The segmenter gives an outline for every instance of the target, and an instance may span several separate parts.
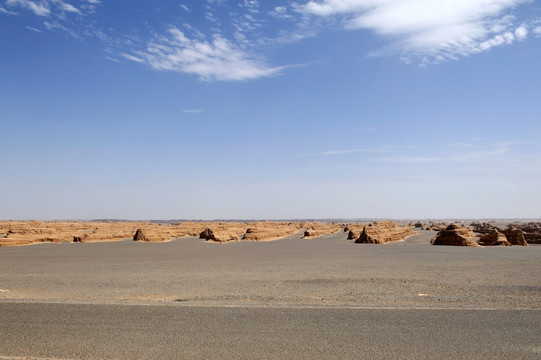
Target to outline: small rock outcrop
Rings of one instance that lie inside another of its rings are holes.
[[[410,226],[401,226],[391,221],[384,221],[380,222],[377,222],[364,227],[359,237],[354,243],[375,244],[384,244],[389,242],[400,241],[411,235],[415,234],[415,233]]]
[[[521,229],[524,233],[524,237],[526,241],[526,242],[534,244],[541,244],[541,223],[539,222],[531,222],[518,226],[517,224],[517,227]]]
[[[358,239],[363,229],[366,225],[367,224],[358,223],[354,223],[352,224],[348,224],[344,229],[344,233],[345,231],[348,235],[347,239],[350,240],[354,240]]]
[[[478,233],[483,234],[483,235],[492,233],[496,228],[497,231],[497,228],[493,225],[489,223],[485,222],[472,222],[470,225],[474,232]]]
[[[448,225],[442,222],[438,222],[440,223],[431,223],[428,227],[429,230],[437,231],[441,231],[445,230],[445,229]]]
[[[202,239],[204,239],[208,241],[211,240],[216,240],[216,239],[212,230],[208,228],[207,228],[201,232],[199,236]]]
[[[476,247],[481,246],[474,242],[474,233],[472,229],[464,227],[458,225],[453,223],[449,225],[443,230],[439,232],[431,241],[432,245],[438,245],[461,246],[469,246]]]
[[[501,232],[506,236],[507,240],[511,245],[524,246],[528,246],[528,243],[526,242],[524,234],[522,230],[511,226]]]
[[[478,244],[484,246],[511,246],[511,244],[506,237],[507,236],[495,229],[492,232],[484,235],[479,239]]]
[[[133,236],[133,240],[136,241],[149,241],[148,239],[143,232],[143,230],[139,228],[138,230],[137,228],[135,235]]]
[[[312,222],[310,223],[304,223],[305,229],[304,233],[303,238],[316,238],[324,235],[333,234],[338,232],[342,230],[342,226],[338,224],[332,223]]]

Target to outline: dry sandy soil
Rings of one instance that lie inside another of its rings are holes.
[[[194,223],[193,234],[169,241],[168,236],[177,236],[175,226],[126,223],[127,231],[105,222],[102,229],[91,223],[87,229],[67,228],[65,241],[55,238],[58,243],[0,247],[0,359],[282,359],[286,358],[385,359],[539,359],[539,325],[541,310],[541,245],[501,247],[462,247],[429,245],[437,231],[424,230],[403,240],[382,244],[359,244],[347,239],[348,233],[328,225],[312,228],[305,224],[209,224],[218,240],[207,241],[198,236],[202,223]],[[25,229],[13,227],[5,241],[11,241],[17,233],[40,239],[54,236],[51,232],[38,226],[24,234]],[[137,227],[144,229],[150,241],[131,241]],[[73,243],[74,229],[78,235],[93,232],[79,243]]]
[[[217,245],[196,237],[187,237],[163,243],[147,243],[128,240],[115,242],[69,243],[0,248],[0,301],[74,302],[79,303],[131,303],[201,305],[291,306],[333,306],[389,308],[464,308],[541,309],[541,246],[469,248],[429,245],[435,231],[423,231],[402,241],[382,245],[356,244],[343,231],[314,238],[304,238],[301,231],[280,240],[262,243],[243,241]]]

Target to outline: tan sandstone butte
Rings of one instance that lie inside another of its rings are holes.
[[[207,228],[199,234],[199,237],[204,239],[208,241],[219,243],[225,243],[235,241],[240,241],[243,235],[247,229],[247,224],[242,223],[224,222],[220,222],[216,223],[209,223]]]
[[[484,235],[479,239],[478,244],[484,246],[511,246],[511,243],[510,243],[505,235],[497,230],[498,229],[493,229],[493,231]]]
[[[310,223],[304,223],[305,229],[303,237],[306,238],[314,238],[329,234],[333,234],[338,232],[342,229],[342,225],[338,224],[325,223],[317,222]]]
[[[377,244],[383,244],[402,240],[412,235],[416,234],[416,232],[412,230],[411,226],[406,225],[402,226],[388,220],[386,221],[377,222],[364,227],[362,232],[359,237],[354,243]]]
[[[517,227],[523,231],[526,242],[533,244],[541,244],[541,223],[539,222],[530,222],[521,225],[517,225]]]
[[[366,225],[367,224],[362,224],[356,223],[354,224],[348,224],[348,225],[344,227],[344,232],[348,232],[347,240],[354,240],[358,239],[363,229]]]
[[[135,235],[133,236],[133,240],[136,241],[148,241],[148,239],[143,232],[143,230],[139,228],[138,230],[137,228]]]
[[[502,231],[502,232],[506,237],[508,241],[511,245],[525,246],[529,246],[525,239],[525,237],[523,231],[512,226],[509,226],[508,228]]]
[[[460,226],[454,223],[449,225],[443,230],[439,232],[430,242],[434,245],[439,245],[462,246],[481,247],[474,240],[474,233],[472,229]]]
[[[284,238],[295,234],[303,229],[302,223],[294,222],[279,222],[261,221],[263,222],[250,223],[248,228],[242,238],[243,240],[260,242],[265,241],[270,241]]]

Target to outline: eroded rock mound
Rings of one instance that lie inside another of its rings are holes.
[[[137,229],[134,236],[133,235],[133,240],[136,241],[149,241],[149,240],[145,235],[142,229],[138,228],[140,229]],[[75,242],[75,237],[74,240]]]
[[[304,223],[304,226],[306,226],[306,229],[304,233],[304,238],[314,238],[338,232],[342,229],[342,225],[331,223],[311,222],[313,223]]]
[[[260,242],[263,241],[270,241],[283,238],[294,234],[302,230],[301,224],[297,223],[285,222],[278,223],[268,222],[263,222],[251,223],[250,226],[242,237],[243,240]]]
[[[208,241],[209,240],[215,240],[214,234],[212,230],[208,228],[204,229],[199,235],[200,238]]]
[[[524,234],[522,230],[511,226],[508,227],[508,228],[502,231],[505,236],[506,236],[507,240],[511,245],[524,246],[528,246],[527,242],[526,242]]]
[[[537,222],[529,222],[525,224],[512,224],[516,228],[522,230],[524,238],[527,243],[536,244],[541,244],[541,223]]]
[[[507,236],[495,229],[492,232],[484,235],[479,239],[478,244],[484,246],[511,246],[511,244],[506,237]]]
[[[399,241],[416,233],[412,230],[410,226],[401,226],[391,221],[384,221],[380,222],[377,222],[364,227],[359,237],[354,243],[380,244],[384,244],[390,242]]]
[[[469,246],[476,247],[481,246],[474,242],[474,233],[472,229],[464,227],[458,225],[453,223],[449,225],[443,230],[438,233],[430,242],[434,245],[464,246]]]
[[[219,243],[227,243],[233,241],[240,241],[243,235],[247,230],[247,224],[243,223],[218,222],[216,223],[211,223],[210,226],[200,233],[200,238]]]
[[[352,224],[348,224],[344,229],[344,231],[348,233],[348,235],[347,239],[350,240],[354,240],[358,239],[363,229],[366,225],[366,224],[359,223],[356,223]]]

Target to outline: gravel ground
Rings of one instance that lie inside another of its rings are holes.
[[[33,245],[25,247],[0,248],[0,302],[57,302],[99,304],[126,304],[195,305],[199,306],[234,305],[265,307],[304,307],[308,306],[377,308],[500,309],[541,309],[541,246],[477,248],[430,246],[429,241],[436,232],[422,230],[420,235],[411,237],[402,242],[383,245],[353,244],[344,233],[312,239],[301,239],[298,235],[282,240],[262,243],[240,242],[219,245],[188,237],[165,243],[137,243],[130,241],[107,243]]]
[[[26,359],[31,357],[50,360],[67,359],[311,359],[491,359],[539,359],[541,352],[539,333],[541,310],[444,310],[416,309],[412,310],[386,309],[318,308],[269,308],[173,306],[15,303],[0,302],[0,359]]]

